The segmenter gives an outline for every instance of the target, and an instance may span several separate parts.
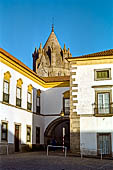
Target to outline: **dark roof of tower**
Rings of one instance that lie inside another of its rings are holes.
[[[61,47],[54,32],[54,28],[52,24],[52,30],[43,48],[44,48],[45,51],[48,50],[48,47],[54,47],[54,49],[61,49]]]

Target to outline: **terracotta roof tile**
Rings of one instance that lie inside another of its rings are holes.
[[[0,48],[0,53],[1,53],[5,55],[18,64],[29,71],[33,74],[39,78],[44,81],[41,77],[39,77],[36,73],[23,63],[15,57],[10,54],[4,50],[5,49]]]
[[[48,83],[49,82],[60,82],[69,81],[70,79],[70,77],[69,76],[65,76],[51,77],[41,77],[39,76],[33,71],[23,63],[19,60],[7,52],[1,48],[0,49],[0,53],[4,54],[6,56],[10,59],[12,60],[21,66],[26,69],[33,74],[43,81]]]
[[[59,81],[63,82],[61,81],[65,82],[63,81],[69,81],[70,80],[70,76],[57,76],[55,77],[41,77],[44,81],[49,82],[61,82]]]
[[[112,56],[113,54],[113,49],[111,49],[109,50],[103,51],[95,53],[84,55],[75,57],[71,57],[71,59],[78,58],[84,58],[87,57],[85,58],[90,57],[94,57],[107,56]]]

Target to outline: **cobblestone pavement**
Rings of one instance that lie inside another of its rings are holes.
[[[32,153],[22,153],[14,154],[6,156],[7,155],[1,155],[0,158],[0,170],[113,170],[113,160],[104,160],[88,158],[83,158],[82,161],[80,157],[71,157],[67,156],[66,158],[62,155],[58,156],[52,155],[50,154],[47,158],[46,153],[30,152]]]

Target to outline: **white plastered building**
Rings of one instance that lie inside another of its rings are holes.
[[[98,155],[102,153],[104,155],[113,155],[113,50],[109,50],[91,54],[78,57],[73,57],[69,59],[70,63],[70,120],[70,142],[72,152],[80,151],[87,155]]]
[[[41,146],[47,145],[54,136],[59,139],[60,144],[61,140],[57,135],[55,131],[56,127],[63,123],[65,127],[65,122],[69,121],[69,114],[70,113],[66,114],[65,99],[69,102],[69,76],[59,77],[53,77],[48,80],[40,78],[38,75],[17,59],[4,50],[0,48],[0,149],[0,153],[6,152],[6,146],[7,144],[9,153],[17,151],[23,151],[31,149],[37,149]],[[61,115],[62,111],[64,111],[64,115],[62,118]]]

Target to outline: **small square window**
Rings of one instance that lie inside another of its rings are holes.
[[[110,80],[111,78],[111,69],[109,68],[107,69],[102,69],[94,70],[95,72],[95,80]]]

